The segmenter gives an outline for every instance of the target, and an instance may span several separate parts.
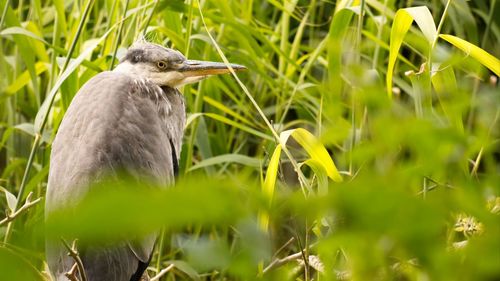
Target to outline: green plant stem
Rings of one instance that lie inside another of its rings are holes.
[[[25,191],[26,186],[31,168],[33,164],[34,158],[39,146],[41,138],[41,134],[36,134],[31,150],[26,167],[24,172],[19,191],[15,207],[12,211],[14,214],[21,207],[22,201],[22,197]],[[4,238],[4,244],[8,243],[12,230],[14,221],[10,221],[7,225]]]
[[[185,167],[184,171],[188,171],[191,166],[194,148],[194,141],[196,136],[196,132],[198,124],[198,120],[194,120],[191,126],[190,134],[188,138],[188,142],[186,146],[187,149]],[[186,37],[185,40],[186,44],[186,48],[184,51],[185,56],[189,58],[189,52],[191,44],[191,39],[190,41],[192,31],[193,7],[193,0],[189,0],[189,6],[188,17]],[[189,93],[192,86],[188,85],[184,87],[184,93]],[[198,99],[195,97],[195,110],[198,109],[197,103]],[[200,88],[201,84],[197,86]],[[201,5],[200,3],[197,4]]]
[[[193,0],[189,0],[189,8],[188,15],[187,26],[186,30],[187,30],[185,39],[186,43],[186,48],[184,51],[185,56],[188,57],[190,52],[191,42],[192,27],[193,17],[193,9],[194,11],[193,4]],[[201,5],[201,3],[197,3],[200,5]]]
[[[158,255],[156,265],[157,272],[158,274],[161,270],[161,261],[163,250],[164,243],[165,229],[163,228],[160,232],[160,234],[158,246]]]
[[[119,44],[121,40],[121,36],[124,24],[124,21],[121,21],[120,24],[119,28],[117,32],[117,35],[114,46],[113,51],[112,59],[110,65],[109,70],[111,70],[113,69],[116,58],[117,51]],[[126,16],[128,9],[129,4],[129,0],[126,0],[125,8],[124,11],[124,15]]]
[[[442,28],[444,21],[448,12],[449,7],[451,3],[451,0],[448,0],[444,10],[437,28],[436,35],[430,47],[429,53],[428,56],[429,60],[428,61],[428,65],[429,75],[431,75],[432,67],[432,54],[436,44],[437,44],[439,37],[440,32]]]
[[[481,82],[479,78],[475,78],[473,89],[471,96],[470,106],[469,113],[467,117],[467,121],[466,127],[468,131],[470,131],[472,127],[475,113],[475,109],[474,106],[476,98],[477,92],[479,90],[480,82]],[[494,11],[496,3],[496,0],[493,0],[491,4],[489,16],[487,24],[483,38],[481,44],[481,48],[484,48],[489,31],[493,18]]]
[[[360,14],[359,14],[357,27],[356,34],[356,46],[358,55],[356,58],[358,65],[361,61],[361,47],[362,33],[364,14],[365,4],[365,0],[361,0],[360,7]]]
[[[108,30],[111,28],[112,22],[113,17],[115,12],[116,6],[119,1],[113,1],[112,7],[111,8],[111,12],[109,15],[108,24],[107,22],[106,30]],[[106,49],[107,41],[108,40],[104,40],[103,45],[101,51],[101,56],[103,56]]]
[[[302,172],[297,162],[293,157],[287,147],[286,144],[281,142],[280,137],[256,101],[252,96],[248,90],[248,88],[244,85],[231,67],[228,67],[231,73],[238,83],[243,90],[246,95],[265,123],[271,132],[276,141],[282,145],[282,149],[285,153],[293,167],[295,172],[297,173],[301,188],[302,191],[305,196],[309,193],[306,192],[311,192],[312,190],[311,186]],[[208,30],[204,17],[201,10],[201,6],[199,6],[200,17],[210,39],[213,42],[214,46],[224,62],[229,66],[229,62],[224,54],[213,37]]]
[[[386,13],[387,5],[388,0],[384,0],[384,9],[382,13],[381,14],[381,23],[377,26],[378,30],[377,31],[377,39],[381,40],[382,36],[383,28],[385,23],[387,19]],[[372,62],[372,68],[375,70],[378,64],[378,60],[380,49],[380,44],[376,44]]]
[[[488,21],[485,29],[481,44],[481,48],[484,48],[487,40],[490,29],[493,19],[494,12],[495,10],[496,0],[492,0],[490,9],[488,17]]]
[[[10,5],[10,0],[6,0],[6,2],[2,13],[2,17],[0,19],[0,30],[2,30],[4,22],[4,20],[5,20],[9,5]]]
[[[143,37],[145,37],[147,33],[147,29],[150,24],[151,21],[158,5],[159,1],[160,0],[156,0],[153,8],[150,15],[149,16],[143,30]]]

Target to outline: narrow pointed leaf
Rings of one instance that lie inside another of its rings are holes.
[[[500,60],[482,49],[471,43],[455,36],[446,34],[439,35],[439,37],[445,40],[456,47],[460,49],[468,55],[469,55],[478,61],[493,72],[498,76],[500,76]]]
[[[291,135],[306,151],[311,158],[317,161],[321,164],[327,173],[328,177],[337,182],[341,182],[342,178],[335,165],[327,150],[323,145],[316,137],[306,130],[301,128],[290,130],[282,132],[280,136],[280,141],[282,145],[286,143]]]
[[[435,40],[437,34],[437,30],[432,16],[427,6],[420,6],[418,7],[414,7],[403,9],[409,14],[410,14],[413,19],[417,24],[420,29],[430,44]]]
[[[395,63],[402,43],[405,36],[411,25],[413,20],[410,14],[402,9],[397,11],[392,25],[390,39],[389,59],[386,80],[387,94],[392,98],[392,79]]]

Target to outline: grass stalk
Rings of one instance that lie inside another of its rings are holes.
[[[40,134],[36,134],[35,137],[24,172],[21,183],[20,188],[16,200],[15,208],[13,209],[13,213],[16,213],[21,206],[23,197],[30,172],[34,162],[34,158],[40,144],[41,136]],[[7,244],[10,238],[12,231],[14,221],[9,221],[6,228],[3,244]]]
[[[190,133],[186,147],[187,151],[186,156],[185,169],[186,173],[192,165],[192,157],[194,150],[194,143],[196,136],[196,132],[198,124],[198,120],[196,120],[192,123]],[[191,35],[193,26],[192,22],[193,20],[193,16],[194,4],[193,0],[189,0],[189,5],[187,26],[186,31],[187,29],[185,40],[186,44],[186,48],[184,51],[185,56],[189,58],[189,56],[191,45]],[[199,107],[201,103],[196,96],[195,101],[195,112]],[[184,88],[184,92],[187,93],[192,90],[190,85],[186,85]],[[202,4],[198,2],[198,6]],[[197,86],[200,88],[201,84]]]
[[[2,30],[4,22],[5,19],[7,14],[8,8],[10,4],[10,0],[6,0],[2,13],[2,17],[0,19],[0,30]]]
[[[447,15],[449,7],[451,3],[451,0],[448,0],[445,7],[439,23],[437,27],[436,37],[434,39],[430,47],[429,53],[428,56],[428,65],[427,65],[430,76],[431,75],[432,67],[432,54],[436,45],[438,41],[440,32],[444,23],[444,21]]]
[[[113,22],[113,20],[117,4],[120,1],[113,1],[112,8],[111,6],[111,11],[108,16],[108,22],[107,20],[106,30],[108,30],[110,29]],[[101,49],[101,54],[99,55],[103,56],[106,51],[107,40],[105,40]]]
[[[200,6],[199,7],[200,17],[209,37],[214,45],[225,64],[227,65],[231,72],[231,73],[238,83],[243,90],[247,97],[251,102],[254,107],[258,112],[261,117],[264,121],[268,128],[271,132],[276,141],[282,145],[282,149],[285,153],[289,159],[294,169],[298,176],[298,179],[300,183],[303,194],[307,196],[308,192],[311,192],[312,190],[311,186],[302,172],[297,162],[288,149],[286,144],[282,143],[279,136],[274,128],[256,101],[250,93],[246,86],[244,85],[231,67],[229,62],[215,40],[210,33],[207,26]]]
[[[125,24],[125,21],[121,21],[117,32],[115,43],[113,48],[113,52],[112,57],[109,68],[109,70],[112,70],[113,69],[116,58],[117,51],[121,40],[121,36],[124,24]],[[124,13],[122,14],[126,15],[128,10],[129,2],[129,0],[126,0],[124,11]]]

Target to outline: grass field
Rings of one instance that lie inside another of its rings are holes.
[[[500,8],[495,0],[396,1],[392,0],[333,1],[319,0],[158,0],[76,0],[0,0],[0,239],[0,280],[50,280],[45,263],[44,236],[54,230],[80,237],[82,241],[112,240],[125,235],[143,235],[163,227],[148,272],[158,280],[500,280],[500,92],[497,84],[500,73]],[[64,213],[45,223],[43,209],[52,142],[65,112],[78,89],[95,74],[115,67],[131,43],[143,39],[177,49],[191,59],[227,61],[247,66],[247,72],[214,77],[183,88],[188,114],[177,186],[163,191],[137,193],[134,188],[122,188],[119,193],[104,192],[74,207],[72,217]]]

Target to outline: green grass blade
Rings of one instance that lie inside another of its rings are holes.
[[[316,137],[306,130],[301,128],[283,131],[280,136],[281,143],[286,143],[290,136],[291,136],[304,148],[311,158],[315,160],[322,165],[327,173],[328,177],[337,182],[341,182],[342,178],[328,152],[324,146]]]
[[[436,27],[432,16],[427,6],[421,6],[417,7],[408,8],[404,9],[413,19],[417,24],[427,40],[431,44],[436,39],[437,33]]]
[[[275,191],[276,182],[278,171],[282,147],[279,143],[275,149],[269,162],[268,167],[266,171],[266,176],[264,182],[262,186],[262,190],[264,194],[268,201],[268,204],[271,205]],[[259,215],[259,224],[262,230],[267,231],[269,223],[269,214],[265,211],[261,211]]]
[[[484,50],[473,44],[467,41],[452,35],[446,34],[442,34],[438,36],[443,39],[458,48],[478,61],[493,72],[498,76],[500,76],[500,60],[495,57]]]
[[[2,98],[6,96],[13,95],[28,84],[31,80],[31,76],[29,75],[28,71],[25,71],[18,76],[6,89],[5,88],[4,94],[6,94],[1,96]],[[48,70],[48,64],[44,62],[37,62],[35,65],[35,72],[38,77],[41,73],[42,73]]]
[[[255,158],[244,155],[238,154],[222,154],[224,155],[219,155],[211,158],[205,159],[194,165],[188,170],[191,171],[198,169],[216,165],[221,164],[231,163],[235,163],[251,167],[260,167],[260,160]]]
[[[342,41],[350,25],[354,12],[350,9],[345,8],[338,11],[334,16],[331,24],[329,29],[327,46],[328,52],[328,68],[329,82],[333,91],[333,95],[340,95],[342,88],[343,81],[341,77],[342,71]]]
[[[386,83],[387,93],[389,97],[392,97],[392,82],[394,69],[397,57],[402,43],[404,38],[412,23],[413,19],[411,15],[403,9],[397,11],[392,25],[390,38],[390,42],[389,59],[386,78]]]

